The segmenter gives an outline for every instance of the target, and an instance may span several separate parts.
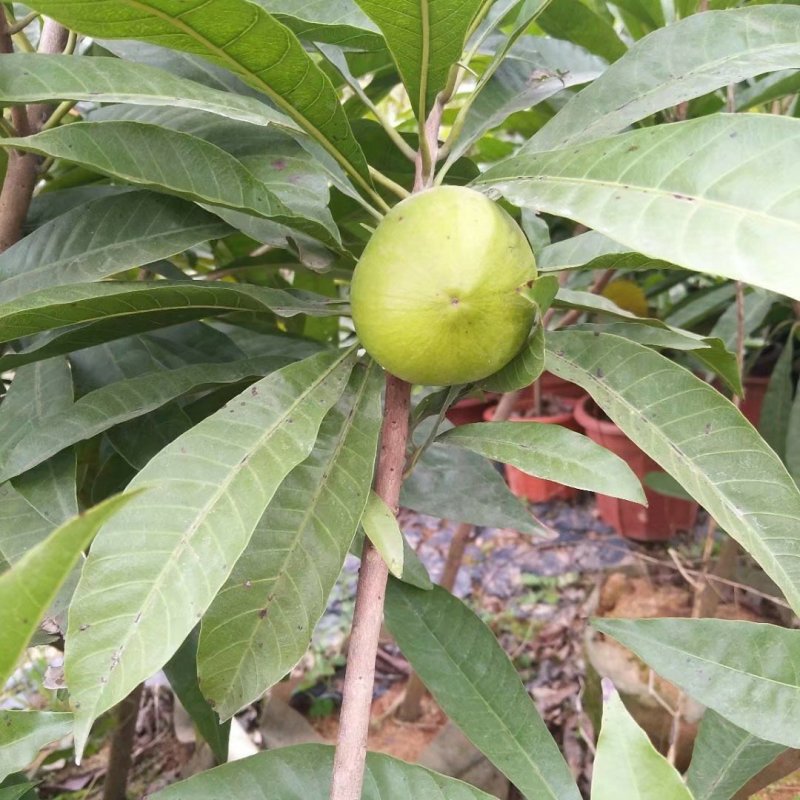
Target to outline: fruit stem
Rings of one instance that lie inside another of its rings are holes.
[[[363,781],[375,670],[375,665],[388,572],[386,564],[369,540],[365,539],[357,587],[353,622],[343,692],[343,698],[329,800],[360,800]],[[375,492],[397,513],[408,434],[411,385],[387,372],[384,416],[375,485]]]

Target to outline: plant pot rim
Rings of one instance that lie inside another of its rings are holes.
[[[569,410],[552,415],[534,416],[531,417],[513,413],[509,416],[508,421],[515,422],[534,422],[546,424],[564,424],[573,419],[573,411]],[[496,406],[491,404],[484,412],[483,417],[485,422],[492,422]]]
[[[581,426],[587,430],[592,429],[607,434],[624,435],[619,427],[612,421],[599,419],[593,415],[588,411],[587,407],[590,402],[594,402],[590,395],[586,395],[578,401],[574,409],[574,414],[575,418]]]

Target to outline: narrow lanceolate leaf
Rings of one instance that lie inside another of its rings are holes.
[[[727,399],[693,374],[646,347],[610,334],[573,331],[551,333],[548,343],[547,369],[584,387],[624,433],[674,477],[762,566],[784,593],[794,610],[800,610],[800,492],[781,462],[742,415]]]
[[[6,787],[0,788],[0,800],[21,800],[33,790],[36,788],[36,783],[25,782],[20,784],[14,784]]]
[[[490,422],[463,425],[446,432],[437,438],[440,443],[465,448],[491,459],[512,465],[531,475],[587,490],[646,504],[646,500],[639,480],[625,462],[613,453],[580,434],[557,425],[532,422]]]
[[[623,796],[626,800],[694,800],[675,768],[655,749],[647,735],[632,718],[616,691],[612,690],[610,696],[604,703],[603,717],[594,765],[591,796],[592,800],[617,800]]]
[[[438,94],[445,86],[451,68],[461,56],[468,28],[481,4],[480,0],[356,0],[358,4],[381,29],[404,83],[412,106],[419,120],[425,120]]]
[[[612,268],[621,270],[642,269],[670,269],[676,266],[664,261],[659,261],[636,252],[632,252],[630,248],[594,231],[590,231],[546,246],[537,258],[537,267],[541,273],[557,272],[570,269],[608,269]]]
[[[728,350],[720,339],[708,337],[678,328],[669,326],[659,327],[641,323],[637,321],[617,322],[605,324],[592,324],[586,323],[574,326],[575,329],[597,331],[620,336],[657,349],[667,349],[683,351],[698,359],[704,367],[710,369],[723,379],[733,393],[741,395],[743,391],[740,374],[735,354]]]
[[[708,708],[703,715],[686,779],[694,800],[730,800],[736,792],[785,750],[784,746],[762,740],[730,722],[712,710]]]
[[[658,111],[768,71],[800,67],[800,9],[794,6],[765,6],[699,14],[656,31],[637,43],[599,78],[577,95],[547,124],[522,147],[523,152],[546,151],[613,134]]]
[[[432,584],[425,568],[414,551],[408,544],[401,530],[397,519],[391,508],[374,492],[370,492],[369,500],[362,516],[361,523],[365,533],[386,563],[392,576],[425,590],[432,588]]]
[[[597,13],[588,5],[578,0],[559,0],[550,4],[538,20],[539,26],[553,38],[569,41],[609,61],[613,61],[624,55],[627,49],[625,44],[620,38],[608,18]]]
[[[335,748],[326,745],[304,744],[264,752],[202,773],[151,795],[151,800],[215,800],[230,796],[242,800],[306,800],[326,797],[329,791]],[[403,796],[417,800],[495,800],[491,796],[463,782],[379,753],[368,752],[361,800],[397,800],[398,787],[402,787]]]
[[[292,669],[306,651],[315,626],[325,610],[329,594],[339,574],[369,494],[380,426],[380,373],[376,366],[355,367],[345,393],[324,419],[312,453],[288,474],[257,526],[246,550],[203,619],[198,654],[200,688],[224,720],[244,706],[257,698]]]
[[[88,101],[94,103],[119,103],[177,108],[189,108],[261,126],[274,124],[285,129],[299,130],[292,120],[259,100],[229,91],[221,91],[172,74],[166,70],[117,58],[100,57],[84,58],[62,55],[15,53],[0,63],[0,105],[64,100]]]
[[[0,306],[0,341],[6,342],[44,331],[52,331],[70,326],[101,321],[113,322],[118,337],[137,332],[133,327],[139,315],[164,317],[167,324],[200,317],[237,311],[273,312],[282,316],[292,316],[299,313],[335,315],[341,312],[341,304],[334,300],[301,292],[219,282],[181,281],[122,282],[117,281],[74,285],[38,291]]]
[[[45,540],[26,553],[22,558],[0,577],[0,685],[4,685],[16,666],[39,622],[82,552],[103,524],[130,500],[130,495],[122,495],[111,499],[76,517],[57,529]]]
[[[787,437],[793,401],[793,378],[792,374],[794,350],[794,327],[789,336],[773,369],[764,399],[758,427],[764,439],[775,451],[781,459],[785,460],[787,445]]]
[[[12,384],[1,409],[17,419],[21,410],[27,424],[21,426],[20,435],[33,431],[46,417],[72,407],[74,395],[72,377],[69,365],[65,358],[54,358],[23,367],[16,371]],[[78,514],[77,490],[77,462],[74,450],[66,450],[43,464],[17,477],[13,482],[14,488],[45,518],[55,526],[60,525]]]
[[[679,619],[629,620],[617,619],[601,619],[591,623],[600,631],[613,637],[632,650],[661,675],[725,718],[762,739],[795,748],[800,747],[800,731],[796,723],[800,709],[800,680],[796,667],[800,653],[800,637],[798,631],[761,623],[708,619],[693,620]]]
[[[63,712],[20,711],[0,711],[0,782],[10,774],[23,769],[31,763],[43,746],[68,735],[72,726],[72,714]]]
[[[144,191],[135,191],[93,201],[69,211],[39,228],[0,255],[0,303],[5,303],[41,289],[97,280],[174,255],[202,242],[227,235],[232,229],[216,217],[193,204],[170,196]]]
[[[508,363],[502,369],[480,382],[481,388],[487,391],[498,392],[505,392],[516,391],[531,385],[540,375],[544,368],[544,353],[545,343],[543,325],[537,324],[521,351]]]
[[[9,481],[0,485],[0,560],[11,566],[33,547],[45,539],[54,527],[53,523],[40,514],[20,493],[15,490]]]
[[[0,469],[0,480],[12,478],[41,463],[70,445],[90,438],[115,426],[151,412],[186,393],[200,388],[239,382],[248,378],[262,376],[285,365],[288,360],[270,356],[242,359],[225,364],[213,363],[189,365],[175,369],[150,372],[137,377],[116,381],[86,394],[68,408],[51,414],[37,421],[28,432],[8,453]]]
[[[164,665],[200,619],[227,578],[274,493],[287,474],[311,452],[322,418],[341,395],[353,365],[353,353],[326,353],[289,366],[259,381],[162,450],[133,480],[130,487],[152,486],[105,526],[92,547],[70,609],[65,668],[76,713],[76,750],[80,756],[95,717],[126,696],[136,685]]]
[[[736,279],[800,299],[800,272],[786,269],[786,254],[800,248],[800,161],[792,156],[800,145],[800,120],[769,115],[726,114],[644,129],[565,149],[513,156],[488,170],[474,182],[480,187],[495,187],[513,204],[572,218],[644,254],[691,269]],[[761,181],[764,170],[776,176],[774,181]]]
[[[328,43],[354,50],[365,50],[372,51],[385,48],[385,43],[377,28],[358,6],[355,0],[256,0],[257,3],[266,9],[277,19],[287,26],[302,40],[315,43]]]
[[[588,83],[597,78],[607,66],[605,61],[566,41],[541,37],[524,36],[520,39],[501,62],[489,80],[481,83],[478,93],[461,114],[463,121],[459,121],[460,129],[451,144],[446,164],[448,168],[488,131],[501,125],[508,116],[517,111],[527,110],[569,87]],[[504,42],[500,37],[492,37],[482,49],[495,60]],[[535,9],[535,13],[548,3],[528,0],[527,5]]]
[[[795,389],[795,394],[789,419],[786,443],[786,463],[790,473],[796,482],[800,487],[800,379],[798,383]]]
[[[542,533],[542,528],[538,526],[524,504],[511,493],[502,477],[485,458],[475,453],[434,443],[426,449],[410,476],[403,484],[400,499],[401,505],[432,516],[483,526],[510,528],[520,532],[534,535]]]
[[[508,657],[486,625],[460,601],[439,587],[423,591],[391,579],[386,596],[386,622],[404,654],[432,693],[439,705],[473,743],[530,800],[578,800],[580,795],[565,762]]]
[[[172,0],[94,0],[90,3],[55,0],[35,0],[32,7],[77,31],[94,37],[114,39],[137,39],[201,56],[235,73],[250,85],[266,93],[275,104],[321,144],[364,189],[371,186],[365,158],[351,130],[334,88],[292,32],[258,5],[242,0],[194,0],[176,5]]]
[[[67,160],[109,176],[192,200],[243,211],[288,225],[327,241],[336,240],[337,231],[325,227],[322,222],[304,217],[301,210],[290,208],[265,184],[259,180],[235,158],[220,148],[194,136],[146,123],[110,120],[101,122],[82,122],[61,126],[29,137],[1,139],[0,145]]]

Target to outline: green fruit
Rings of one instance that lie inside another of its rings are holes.
[[[409,382],[432,385],[462,384],[486,378],[507,364],[520,351],[534,321],[535,308],[520,292],[537,277],[534,255],[522,231],[504,210],[482,194],[468,188],[445,186],[418,193],[396,205],[379,224],[355,269],[351,291],[352,312],[356,331],[367,352],[388,371]]]

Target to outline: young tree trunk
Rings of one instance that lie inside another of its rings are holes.
[[[39,156],[10,149],[6,173],[0,195],[0,254],[19,240],[38,178]],[[26,136],[39,131],[49,115],[51,107],[43,104],[29,106],[14,106],[11,110],[12,123],[18,136]],[[68,38],[68,31],[62,26],[46,18],[42,29],[38,50],[42,53],[61,53],[65,48]],[[9,54],[13,52],[12,40],[7,30],[7,18],[4,10],[0,7],[0,53]]]
[[[364,545],[356,595],[354,616],[346,669],[342,704],[330,795],[330,800],[360,800],[363,780],[377,650],[381,624],[388,569],[381,556],[367,538]],[[384,417],[375,487],[376,492],[391,509],[397,510],[406,456],[411,385],[387,373]]]

